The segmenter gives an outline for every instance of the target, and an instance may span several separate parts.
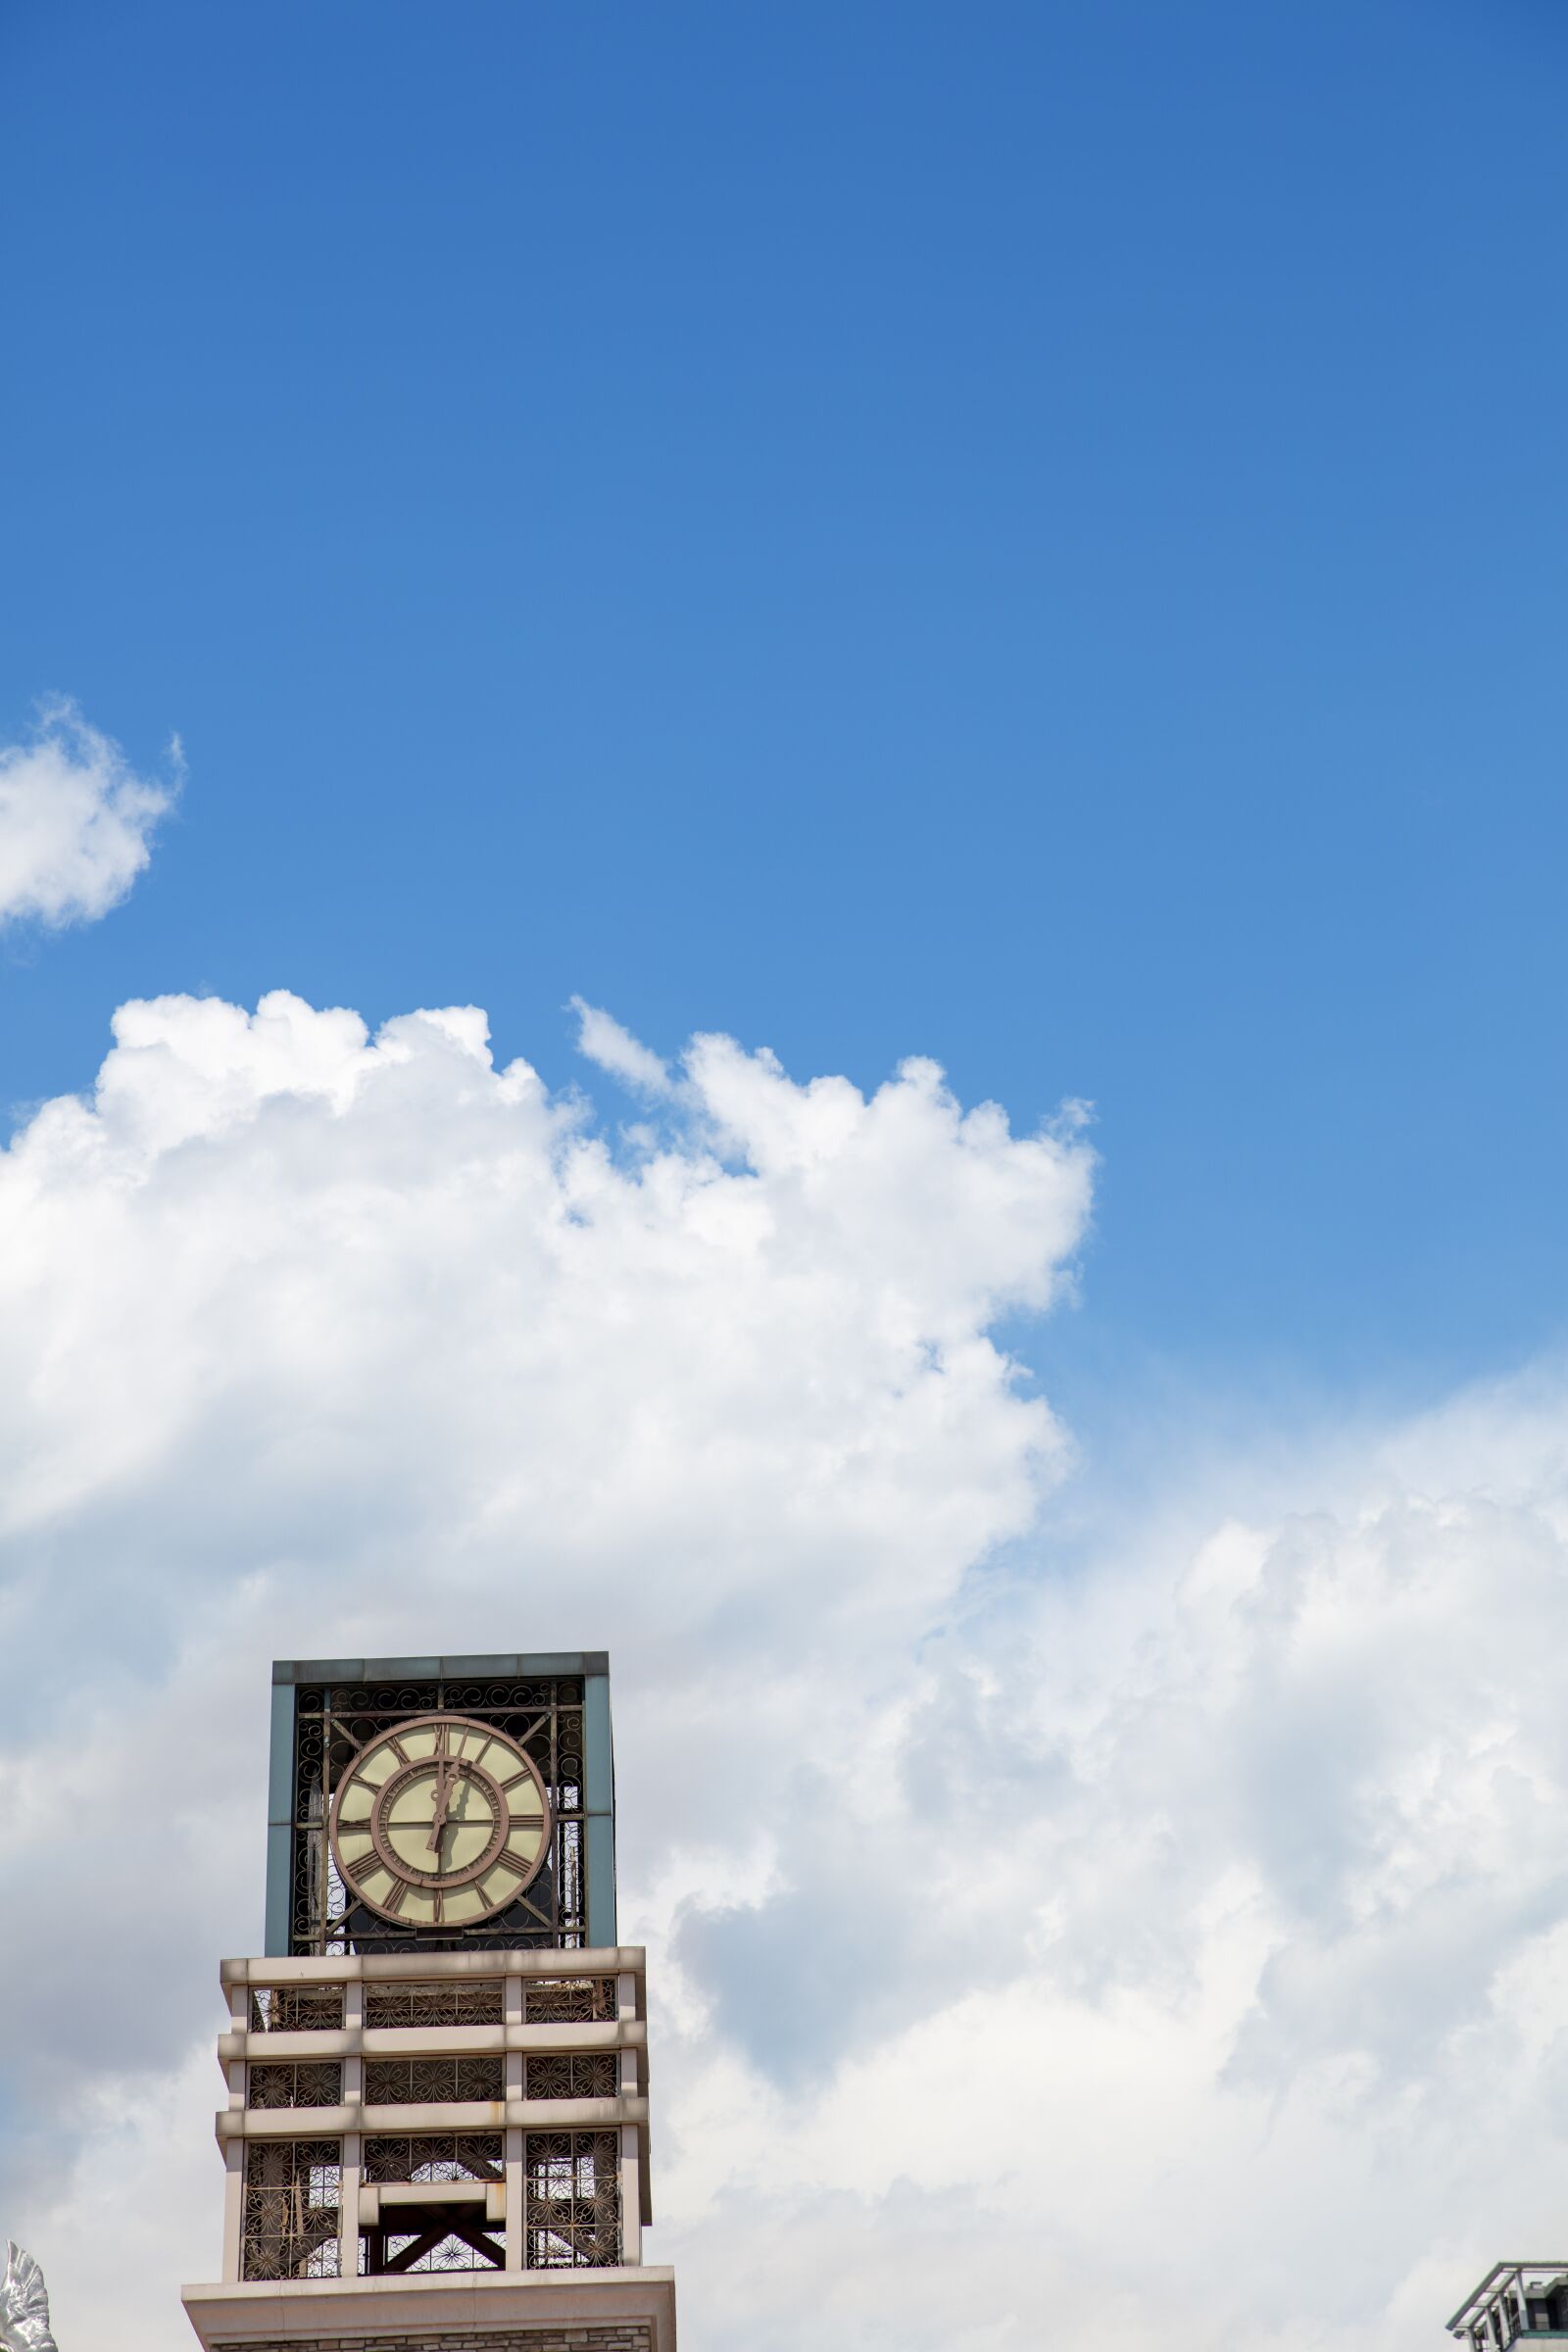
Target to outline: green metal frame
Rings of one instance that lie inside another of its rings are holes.
[[[296,1688],[301,1684],[387,1682],[477,1678],[514,1680],[579,1678],[584,1684],[585,1868],[588,1939],[592,1947],[612,1947],[618,1942],[615,1888],[614,1782],[608,1655],[607,1651],[378,1659],[318,1659],[274,1662],[272,1668],[265,1942],[268,1957],[288,1954]]]

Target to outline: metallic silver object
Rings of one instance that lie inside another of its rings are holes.
[[[50,2328],[48,2294],[39,2263],[12,2241],[8,2241],[4,2282],[0,2289],[0,2352],[59,2352]]]

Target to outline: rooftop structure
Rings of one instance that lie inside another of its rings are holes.
[[[1448,2331],[1474,2352],[1501,2352],[1523,2336],[1542,2341],[1568,2337],[1568,2259],[1539,2262],[1499,2262],[1447,2322]]]

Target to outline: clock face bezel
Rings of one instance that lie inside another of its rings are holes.
[[[555,1820],[548,1791],[537,1765],[518,1741],[493,1725],[444,1708],[403,1719],[369,1736],[344,1773],[333,1797],[328,1826],[330,1849],[347,1895],[387,1921],[415,1933],[450,1934],[482,1927],[503,1913],[532,1885],[550,1856]],[[480,1856],[457,1869],[429,1871],[410,1863],[392,1842],[386,1817],[398,1796],[444,1762],[451,1762],[457,1775],[481,1787],[492,1816],[491,1832]],[[410,1733],[444,1732],[477,1736],[481,1755],[488,1746],[502,1746],[530,1777],[538,1801],[539,1814],[515,1817],[508,1791],[518,1776],[513,1772],[505,1784],[477,1756],[442,1755],[439,1745],[426,1755],[407,1756],[400,1743]],[[459,1920],[443,1919],[441,1896],[474,1889],[499,1863],[513,1874],[513,1883],[498,1899]],[[352,1835],[369,1835],[370,1853],[348,1863],[340,1846],[344,1801],[356,1787],[369,1788],[370,1812],[346,1824]],[[401,1759],[379,1785],[365,1783],[360,1768],[365,1759],[387,1747]],[[530,1865],[509,1851],[514,1831],[538,1827],[539,1845]],[[435,1917],[426,1921],[407,1915],[401,1907],[411,1889],[436,1896]],[[361,1874],[378,1867],[394,1882],[390,1893],[378,1899],[365,1890]]]

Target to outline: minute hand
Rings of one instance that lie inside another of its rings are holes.
[[[445,1827],[458,1766],[455,1761],[439,1763],[438,1769],[435,1815],[431,1834],[427,1842],[429,1850],[439,1852],[441,1837]]]

